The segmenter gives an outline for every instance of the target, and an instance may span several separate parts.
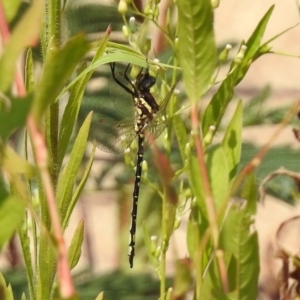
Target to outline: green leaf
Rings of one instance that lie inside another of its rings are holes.
[[[32,110],[34,117],[38,124],[39,124],[48,105],[53,104],[78,64],[83,58],[90,48],[88,43],[83,35],[78,35],[69,40],[61,49],[55,50],[47,57],[44,67],[41,79],[37,87]]]
[[[4,278],[1,272],[0,274],[0,299],[3,300],[14,300],[12,289],[10,284],[7,286]]]
[[[14,233],[20,226],[24,217],[25,208],[25,204],[21,200],[14,196],[9,196],[5,198],[3,197],[0,198],[0,226],[1,230],[0,233],[0,251],[4,244],[11,238]]]
[[[89,158],[89,160],[86,166],[84,173],[81,177],[81,179],[73,194],[70,204],[69,204],[67,212],[64,219],[63,218],[62,225],[64,229],[67,225],[72,213],[75,206],[79,198],[88,179],[91,169],[94,159],[94,158],[96,147],[95,143],[93,146],[92,152]]]
[[[204,112],[203,119],[202,127],[203,137],[208,133],[210,126],[214,126],[215,128],[214,132],[216,132],[224,114],[228,105],[231,101],[234,94],[235,80],[235,74],[231,72],[224,80],[218,90],[214,95],[208,106],[206,108]]]
[[[24,175],[29,179],[36,175],[36,171],[35,167],[22,157],[17,154],[13,149],[8,146],[5,146],[3,150],[3,160],[1,161],[2,165],[3,168],[11,175],[15,176]]]
[[[207,166],[209,174],[209,179],[213,196],[214,202],[217,209],[224,204],[224,200],[226,199],[229,192],[229,178],[228,176],[229,172],[227,158],[222,146],[218,146],[211,151],[209,151],[206,159],[207,163]]]
[[[209,104],[205,110],[203,117],[202,131],[204,137],[208,132],[210,126],[214,126],[216,132],[228,105],[232,99],[234,92],[234,88],[243,78],[246,74],[252,62],[257,58],[255,53],[259,53],[261,41],[271,14],[273,10],[274,6],[272,6],[265,15],[260,22],[254,32],[251,36],[246,44],[247,48],[243,59],[240,65],[236,65],[233,61],[230,68],[230,73],[222,83],[218,90],[214,95],[212,99]]]
[[[2,0],[2,3],[4,10],[6,21],[10,22],[10,20],[11,22],[17,13],[19,7],[21,3],[21,0]]]
[[[196,198],[196,202],[199,209],[203,218],[207,220],[207,212],[206,205],[204,200],[203,185],[202,177],[199,166],[199,162],[198,162],[197,158],[192,155],[190,155],[189,160],[189,180],[191,189],[193,194]]]
[[[0,90],[5,94],[9,89],[12,83],[15,74],[16,62],[24,49],[29,46],[30,46],[38,40],[40,30],[41,26],[42,16],[44,5],[43,1],[34,1],[24,14],[22,18],[15,27],[9,40],[5,45],[0,61]]]
[[[247,48],[242,62],[238,69],[236,81],[237,85],[244,77],[248,70],[250,66],[257,58],[256,54],[258,53],[263,54],[265,53],[260,53],[260,48],[265,30],[275,6],[273,4],[261,20],[257,26],[255,30],[249,39],[246,44]]]
[[[0,137],[4,142],[12,133],[12,132],[19,128],[25,127],[26,120],[30,110],[32,102],[32,95],[29,95],[23,98],[14,98],[10,99],[10,104],[6,109],[0,110]]]
[[[140,66],[143,67],[147,67],[147,62],[145,57],[140,55],[141,54],[123,53],[119,53],[115,52],[117,53],[108,53],[108,54],[97,59],[91,63],[91,65],[82,72],[75,77],[62,91],[59,96],[63,95],[66,91],[67,91],[78,81],[83,78],[88,74],[93,71],[100,66],[108,63],[118,61],[130,63],[134,65]]]
[[[70,140],[70,138],[73,132],[75,123],[78,117],[78,113],[80,108],[85,85],[84,86],[85,78],[80,79],[72,88],[69,99],[64,112],[61,123],[59,135],[58,149],[58,168],[60,168],[67,150]],[[85,63],[80,69],[79,73],[81,72],[87,67]]]
[[[91,76],[94,70],[92,70],[79,80],[73,87],[71,91],[67,106],[66,106],[61,123],[59,137],[58,160],[58,165],[60,169],[60,167],[67,149],[74,126],[75,122],[77,121],[79,109],[80,109],[82,98],[84,93],[85,87]],[[109,36],[107,33],[101,42],[93,59],[92,63],[98,59],[102,56],[106,48]],[[79,72],[79,74],[85,70],[87,65],[83,65]]]
[[[55,250],[53,245],[50,240],[48,234],[42,231],[39,241],[38,265],[37,276],[36,299],[50,299],[50,295],[56,272],[56,255],[54,254]]]
[[[23,293],[21,297],[21,300],[26,300],[26,296],[24,292]]]
[[[232,254],[236,261],[232,268],[228,268],[228,277],[235,280],[236,285],[233,292],[234,296],[231,299],[246,300],[251,300],[256,299],[258,290],[259,262],[258,234],[253,230],[253,217],[256,212],[256,207],[257,195],[254,175],[250,174],[243,188],[241,203],[235,203],[231,206],[224,223],[220,236],[220,246],[223,250]],[[243,200],[247,203],[242,203]]]
[[[210,0],[177,0],[178,12],[178,54],[180,65],[181,66],[187,95],[192,102],[198,101],[209,85],[216,63],[216,48],[214,39],[213,22],[213,15]]]
[[[70,157],[69,161],[62,172],[60,176],[58,181],[57,192],[57,201],[61,217],[61,220],[64,220],[70,205],[74,185],[77,174],[80,167],[81,162],[84,155],[87,142],[88,138],[89,129],[92,116],[92,113],[90,113],[85,120],[79,131],[78,135],[76,138]]]
[[[34,291],[34,275],[33,268],[32,253],[31,242],[28,233],[30,230],[28,227],[28,221],[26,217],[25,224],[20,228],[19,232],[20,244],[21,244],[22,252],[25,264],[27,276],[28,286],[30,297],[31,300],[34,296],[35,292]],[[26,299],[25,294],[24,295],[23,293],[22,298]]]
[[[187,239],[186,244],[187,242],[188,252],[190,257],[195,257],[195,253],[198,251],[201,237],[200,238],[199,224],[201,221],[198,217],[198,209],[194,206],[191,210],[187,225],[187,233],[186,235]]]
[[[27,92],[31,92],[34,90],[35,84],[35,80],[34,75],[35,77],[34,70],[33,59],[32,54],[32,50],[33,49],[29,48],[26,55],[25,70],[25,84],[26,90]]]
[[[240,160],[241,153],[242,137],[242,123],[243,123],[242,119],[243,109],[242,101],[239,101],[233,116],[230,123],[227,127],[224,137],[222,141],[222,146],[224,150],[227,160],[228,164],[229,178],[228,178],[231,183],[236,174],[238,165]]]
[[[186,158],[185,151],[185,150],[187,142],[187,136],[186,129],[182,121],[178,115],[174,115],[173,120],[173,127],[175,131],[181,156],[183,163],[185,160],[185,156]]]
[[[80,258],[81,254],[81,250],[83,242],[84,234],[84,222],[82,221],[80,221],[77,226],[76,230],[72,238],[72,240],[69,248],[68,249],[68,259],[71,270],[72,269],[76,266]]]
[[[104,294],[102,291],[101,293],[99,293],[95,300],[103,300]]]

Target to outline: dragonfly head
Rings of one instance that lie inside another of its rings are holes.
[[[152,76],[147,72],[143,74],[141,74],[141,77],[137,79],[138,83],[138,88],[141,92],[145,92],[150,90],[150,89],[156,82],[156,78]]]

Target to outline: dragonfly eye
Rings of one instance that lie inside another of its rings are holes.
[[[156,83],[156,78],[152,76],[147,73],[146,73],[139,83],[138,86],[138,87],[140,90],[141,91],[149,91],[152,86]]]

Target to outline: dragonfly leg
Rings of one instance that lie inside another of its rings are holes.
[[[119,85],[134,97],[135,95],[135,91],[132,91],[129,87],[124,84],[116,77],[115,70],[115,63],[113,62],[114,63],[110,63],[110,65],[112,73],[113,78],[118,85]],[[130,84],[134,89],[134,87],[131,81],[130,80]],[[128,67],[129,66],[127,66],[126,71]],[[126,79],[128,82],[127,78]]]

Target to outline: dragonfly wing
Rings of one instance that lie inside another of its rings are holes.
[[[170,99],[173,94],[175,88],[180,79],[180,76],[175,83],[171,88],[160,104],[159,107],[159,112],[161,113],[165,111],[166,107],[167,106]]]
[[[147,126],[146,131],[149,133],[154,137],[154,139],[158,138],[162,133],[166,127],[167,123],[166,121],[158,120],[154,120]]]
[[[95,143],[98,148],[106,152],[115,153],[120,153],[124,151],[132,142],[136,136],[134,129],[134,122],[131,120],[126,121],[118,122],[111,120],[107,120],[101,119],[97,122],[96,122],[91,126],[89,134],[89,140]]]

